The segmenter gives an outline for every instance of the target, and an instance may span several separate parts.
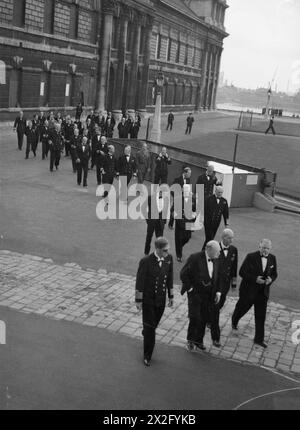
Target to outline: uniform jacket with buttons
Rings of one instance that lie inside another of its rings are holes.
[[[236,281],[237,276],[238,256],[238,251],[236,247],[230,244],[227,254],[227,258],[222,247],[223,246],[220,242],[221,250],[219,260],[219,271],[221,286],[221,290],[223,295],[227,294],[230,288],[231,281]]]
[[[173,259],[171,255],[167,256],[160,267],[157,258],[153,252],[151,255],[144,258],[140,262],[136,280],[136,302],[139,303],[149,304],[157,306],[164,306],[166,302],[166,295],[168,294],[168,299],[173,299]]]
[[[229,211],[228,204],[226,199],[222,197],[219,200],[219,204],[217,203],[217,199],[215,195],[211,195],[213,196],[208,197],[206,201],[204,215],[204,222],[205,226],[210,226],[217,229],[220,224],[223,215],[225,226],[229,218]]]

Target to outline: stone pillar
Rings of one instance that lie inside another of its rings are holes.
[[[134,42],[132,53],[132,64],[130,77],[129,82],[128,99],[129,97],[129,107],[132,109],[136,109],[139,107],[135,106],[136,92],[140,89],[136,86],[138,85],[137,80],[138,67],[139,59],[141,37],[141,33],[140,14],[135,14],[135,20],[137,23],[135,27]]]
[[[102,8],[104,16],[103,22],[102,41],[99,45],[99,59],[98,90],[96,108],[100,111],[104,111],[106,103],[106,96],[108,84],[108,80],[110,60],[111,38],[112,34],[113,22],[113,15],[115,7],[115,0],[104,0],[103,3],[103,8]]]
[[[202,65],[202,78],[201,91],[200,89],[201,95],[200,105],[203,109],[205,105],[205,96],[206,90],[207,74],[208,58],[209,54],[208,49],[208,45],[207,43],[204,49]]]
[[[208,106],[208,100],[209,92],[211,77],[211,73],[212,57],[212,53],[213,52],[209,51],[208,56],[207,68],[206,75],[206,84],[204,94],[203,106],[204,110],[206,110]]]
[[[126,5],[122,5],[122,10],[121,8],[120,16],[122,17],[121,22],[121,27],[119,43],[118,60],[118,64],[116,80],[116,90],[114,104],[114,110],[121,110],[122,106],[122,101],[124,81],[124,72],[126,56],[127,35],[128,29],[128,24],[130,16],[130,9]]]
[[[151,44],[152,34],[153,22],[154,20],[152,16],[147,16],[146,24],[145,29],[146,27],[146,33],[144,51],[144,63],[142,81],[141,96],[140,94],[141,100],[140,104],[141,108],[142,108],[146,107],[147,103],[148,92],[149,76],[149,70],[151,54]]]
[[[212,109],[216,109],[216,102],[217,92],[219,80],[220,68],[221,62],[221,58],[222,48],[217,54],[216,64],[215,66],[215,70],[214,85],[212,97]]]

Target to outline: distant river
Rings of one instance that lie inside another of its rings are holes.
[[[262,112],[262,108],[256,108],[244,106],[238,105],[240,104],[228,103],[217,103],[217,109],[233,111],[243,112],[252,111],[257,114],[261,114]],[[294,113],[295,114],[300,116],[300,110],[298,109],[299,110],[295,110],[295,112],[289,112],[285,110],[283,112],[283,116],[290,117],[292,117]]]

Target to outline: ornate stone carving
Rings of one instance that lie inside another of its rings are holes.
[[[70,74],[74,74],[76,73],[77,65],[73,63],[71,64],[69,64],[69,72]]]
[[[23,57],[18,56],[14,56],[13,59],[13,66],[18,69],[22,67],[23,59]]]
[[[42,67],[45,72],[50,72],[52,64],[52,62],[48,60],[43,60],[42,63]]]
[[[115,0],[103,0],[102,7],[103,12],[106,14],[114,14],[117,8],[117,1]]]

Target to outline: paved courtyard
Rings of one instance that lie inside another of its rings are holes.
[[[134,299],[135,278],[131,276],[108,272],[104,269],[94,270],[83,270],[77,263],[67,263],[63,265],[54,264],[52,260],[30,255],[2,250],[0,254],[0,305],[27,314],[35,314],[56,320],[63,320],[94,327],[104,328],[112,332],[135,338],[141,338],[141,316],[135,308]],[[230,296],[221,314],[221,349],[212,346],[209,333],[206,334],[205,342],[208,353],[218,357],[263,366],[287,373],[300,374],[300,345],[292,343],[292,335],[295,331],[294,322],[300,323],[300,311],[289,309],[280,304],[270,303],[267,316],[266,339],[270,346],[265,350],[253,345],[254,323],[253,312],[248,313],[241,321],[238,334],[231,332],[231,317],[237,299]],[[181,297],[179,285],[175,289],[175,305],[173,309],[167,309],[157,333],[157,340],[171,346],[185,347],[187,327],[187,308],[186,297]]]

